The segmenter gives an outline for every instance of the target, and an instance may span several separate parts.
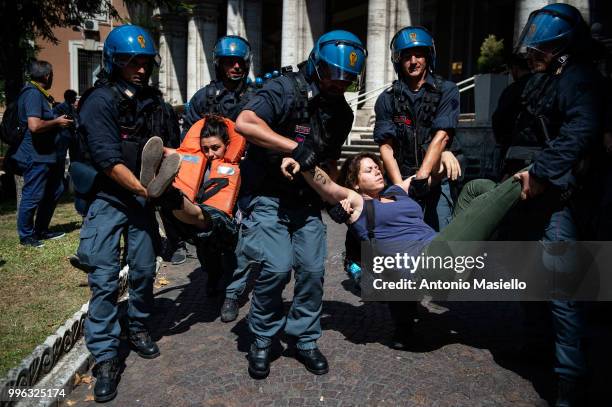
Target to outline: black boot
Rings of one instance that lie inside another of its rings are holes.
[[[297,349],[297,359],[305,366],[307,370],[314,374],[319,375],[326,374],[329,370],[327,361],[324,355],[316,348],[307,350]]]
[[[130,332],[129,337],[129,341],[131,346],[137,353],[141,357],[147,359],[152,359],[158,357],[160,354],[159,348],[156,344],[151,338],[148,332],[144,331],[138,332]]]
[[[116,397],[117,392],[119,365],[119,360],[116,358],[112,358],[96,364],[93,370],[93,374],[96,379],[94,390],[94,398],[96,402],[104,402],[109,401]]]
[[[238,300],[231,298],[226,298],[222,306],[221,311],[221,322],[229,322],[234,321],[237,317],[239,311]]]
[[[257,348],[255,344],[252,344],[248,354],[248,369],[249,373],[253,378],[258,379],[262,379],[266,378],[269,374],[270,370],[270,357],[271,347],[263,348]]]
[[[559,377],[557,385],[557,398],[555,403],[555,407],[581,407],[586,405],[585,384],[583,380],[574,378]]]

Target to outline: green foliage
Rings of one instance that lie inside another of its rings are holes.
[[[504,59],[503,54],[504,48],[503,39],[499,40],[493,35],[489,35],[484,40],[480,48],[480,55],[477,61],[478,68],[480,73],[497,73],[504,70]]]
[[[109,15],[113,19],[120,19],[119,13],[110,0],[29,0],[27,1],[0,1],[0,16],[6,16],[0,26],[0,38],[2,38],[2,47],[0,47],[0,80],[4,80],[4,95],[9,102],[16,97],[23,82],[23,71],[29,60],[35,57],[33,45],[33,40],[40,37],[57,45],[58,40],[53,31],[55,28],[82,26],[85,20],[93,18],[97,14],[107,10]],[[179,0],[123,0],[128,8],[143,7],[159,7],[172,11],[185,9],[184,3]]]

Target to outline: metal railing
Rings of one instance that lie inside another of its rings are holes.
[[[391,87],[392,81],[376,88],[360,94],[354,97],[346,100],[353,111],[354,116],[353,123],[351,128],[354,128],[355,121],[357,116],[357,109],[359,105],[379,96],[381,93]],[[456,84],[459,89],[459,93],[462,93],[468,90],[475,88],[475,76],[471,77],[461,81]],[[349,136],[343,145],[350,146],[351,144],[351,137]]]
[[[459,93],[462,93],[475,87],[475,76],[471,77],[459,82],[456,84],[459,89]],[[465,86],[462,88],[463,85],[467,85]]]

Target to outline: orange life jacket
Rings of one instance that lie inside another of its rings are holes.
[[[235,131],[234,122],[228,119],[224,119],[228,129],[229,141],[224,158],[212,161],[208,182],[203,186],[204,173],[207,166],[207,158],[201,150],[200,135],[205,123],[205,119],[201,119],[192,125],[177,151],[182,157],[180,170],[174,182],[174,186],[182,191],[188,199],[195,203],[204,203],[225,212],[228,216],[232,217],[240,186],[240,173],[239,162],[244,153],[246,146],[246,139]]]

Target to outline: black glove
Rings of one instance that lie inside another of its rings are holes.
[[[333,221],[339,224],[343,224],[347,222],[350,218],[350,214],[342,207],[341,203],[334,204],[336,205],[326,207],[329,215]]]
[[[304,142],[298,143],[297,147],[292,151],[292,158],[298,162],[300,166],[300,171],[307,171],[313,169],[317,164],[317,159],[316,154],[313,149]]]
[[[418,179],[414,178],[411,182],[409,187],[408,194],[412,199],[418,200],[422,199],[428,194],[430,190],[428,182],[428,178]]]

